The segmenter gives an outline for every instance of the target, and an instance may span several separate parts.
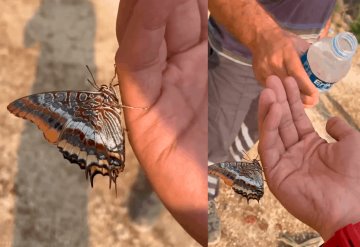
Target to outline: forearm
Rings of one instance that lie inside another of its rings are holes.
[[[212,17],[221,24],[240,42],[252,50],[256,49],[257,44],[261,42],[264,37],[261,37],[270,33],[274,34],[282,31],[278,25],[256,0],[210,0],[208,6]]]

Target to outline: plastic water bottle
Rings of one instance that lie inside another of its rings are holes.
[[[324,38],[312,44],[308,50],[301,57],[304,68],[313,84],[321,91],[326,91],[335,83],[344,77],[350,69],[353,55],[355,54],[358,43],[356,37],[351,33],[347,32],[343,32],[332,38]]]

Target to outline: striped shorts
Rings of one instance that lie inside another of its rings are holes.
[[[209,66],[208,71],[209,94],[208,133],[208,158],[209,164],[225,161],[240,161],[243,155],[243,151],[249,150],[258,139],[258,127],[257,116],[258,100],[259,94],[262,88],[256,80],[253,73],[251,66],[242,65],[228,59],[218,54],[213,50],[210,50],[208,61]],[[209,176],[208,181],[208,185],[209,189],[208,193],[209,199],[214,198],[218,190],[218,182],[216,178]]]

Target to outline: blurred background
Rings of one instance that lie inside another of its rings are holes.
[[[30,94],[56,90],[86,90],[91,89],[86,79],[91,77],[84,66],[89,64],[98,84],[109,83],[114,73],[114,57],[117,47],[115,29],[118,1],[64,0],[1,0],[0,8],[0,98],[0,246],[199,246],[177,223],[167,211],[160,204],[152,213],[154,227],[148,229],[135,227],[129,213],[135,214],[157,201],[142,177],[138,175],[139,165],[127,143],[127,160],[125,170],[117,180],[118,195],[108,188],[108,177],[96,176],[93,190],[85,179],[84,171],[65,160],[55,146],[49,145],[35,125],[11,115],[5,108],[11,101]],[[144,192],[147,197],[146,203],[142,204],[138,197]]]
[[[216,200],[216,206],[221,222],[221,238],[220,242],[213,246],[221,247],[230,246],[256,246],[263,247],[267,246],[288,247],[319,247],[323,242],[321,238],[316,232],[289,214],[280,204],[265,185],[265,193],[259,204],[254,199],[248,203],[245,199],[235,194],[232,189],[221,183],[220,193]],[[319,104],[315,107],[311,109],[307,109],[307,114],[310,118],[317,132],[324,138],[330,140],[325,130],[326,121],[332,116],[339,116],[343,118],[355,128],[360,131],[360,55],[359,49],[357,53],[354,57],[352,67],[347,76],[340,82],[336,84],[329,92],[321,94]],[[349,31],[355,33],[360,44],[360,1],[356,0],[337,0],[335,12],[332,17],[331,29],[329,35],[333,36],[342,31]],[[257,157],[257,147],[254,147],[249,154],[251,158]]]
[[[95,186],[92,190],[79,167],[64,160],[56,147],[47,144],[40,131],[33,124],[13,116],[6,110],[6,106],[12,101],[22,96],[45,91],[91,89],[85,79],[90,77],[84,66],[89,65],[98,83],[108,83],[114,74],[113,62],[117,44],[115,33],[115,24],[118,1],[105,0],[99,1],[91,0],[1,0],[0,5],[0,149],[0,246],[198,246],[184,231],[164,208],[161,212],[153,228],[147,231],[141,231],[133,227],[133,223],[129,215],[129,202],[136,193],[133,188],[138,180],[138,164],[128,144],[126,170],[118,178],[118,196],[108,189],[108,181],[106,177],[96,176]],[[321,241],[315,232],[287,213],[266,187],[264,196],[259,203],[252,201],[248,204],[246,200],[234,194],[232,190],[221,184],[220,194],[216,200],[217,209],[221,218],[222,238],[216,246],[296,246],[307,239],[313,240],[308,246],[319,246]],[[307,112],[320,135],[326,138],[325,123],[330,116],[337,115],[342,117],[359,130],[360,122],[360,54],[358,53],[353,60],[353,66],[348,75],[328,92],[321,95],[320,104]],[[333,33],[346,30],[354,32],[360,41],[360,1],[339,1],[332,20]],[[255,147],[249,157],[256,157]]]

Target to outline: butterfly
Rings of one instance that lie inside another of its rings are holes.
[[[65,158],[71,162],[79,165],[81,169],[85,170],[86,179],[90,178],[90,182],[92,187],[95,175],[100,174],[104,176],[109,176],[109,188],[114,181],[116,190],[116,180],[120,172],[124,171],[125,163],[125,148],[124,129],[121,123],[121,111],[123,107],[136,108],[122,105],[116,93],[112,80],[109,86],[105,85],[98,86],[95,82],[93,75],[90,73],[94,81],[89,83],[98,91],[61,91],[47,92],[35,94],[18,99],[9,104],[7,108],[10,112],[17,116],[31,121],[42,131],[46,140],[50,143],[56,145]]]
[[[213,164],[208,167],[208,173],[219,177],[237,193],[245,197],[248,201],[251,199],[260,200],[264,193],[264,182],[261,165],[257,159],[252,160],[247,162],[222,162]]]

